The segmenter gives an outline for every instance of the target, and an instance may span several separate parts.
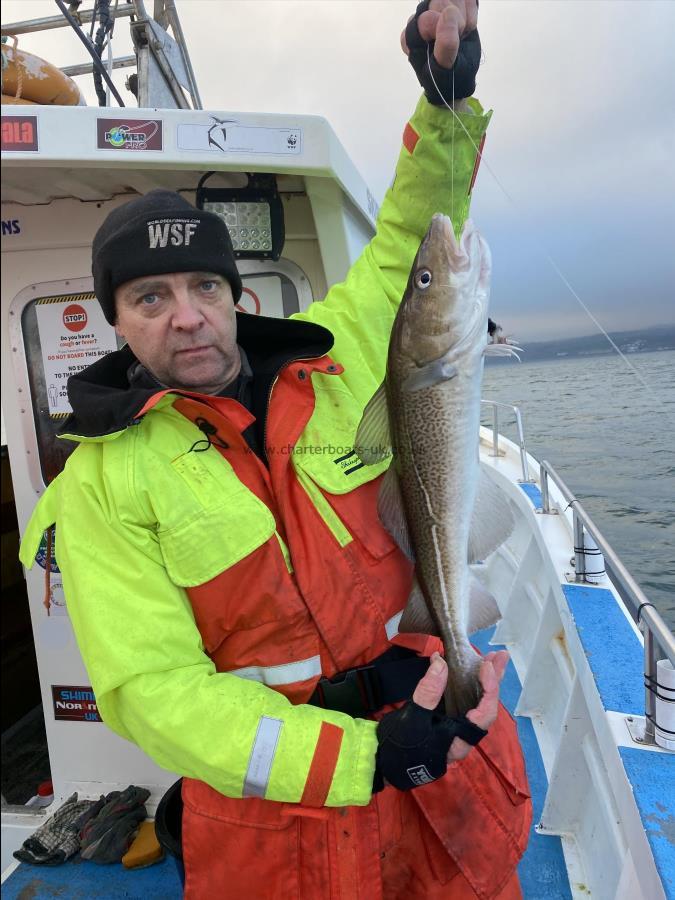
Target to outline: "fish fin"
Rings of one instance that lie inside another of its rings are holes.
[[[381,522],[407,557],[414,562],[415,557],[406,520],[398,476],[392,464],[383,478],[378,497],[378,512]]]
[[[510,536],[515,524],[512,512],[505,498],[481,467],[472,517],[468,548],[468,563],[472,564],[486,558]]]
[[[431,616],[425,599],[418,582],[415,578],[405,609],[404,609],[398,628],[399,633],[416,633],[439,636],[438,629]]]
[[[390,433],[386,393],[386,384],[384,380],[366,406],[356,433],[354,450],[365,465],[372,465],[380,462],[392,454],[392,445]]]
[[[470,592],[468,626],[467,630],[468,634],[494,625],[501,617],[501,613],[494,597],[473,574],[470,578]]]
[[[411,372],[404,380],[401,387],[406,391],[413,392],[424,388],[431,387],[456,377],[458,373],[456,367],[442,357]]]

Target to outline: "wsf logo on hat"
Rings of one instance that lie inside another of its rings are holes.
[[[149,249],[166,248],[170,240],[171,245],[176,247],[183,246],[188,247],[199,225],[199,219],[165,219],[147,222],[148,227]]]

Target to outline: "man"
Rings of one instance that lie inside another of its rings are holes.
[[[497,702],[506,654],[491,654],[482,665],[483,700],[463,721],[453,722],[434,712],[448,678],[438,639],[396,634],[411,585],[412,567],[377,520],[376,496],[386,465],[362,467],[355,455],[334,449],[351,445],[364,407],[382,379],[389,333],[417,247],[434,212],[447,212],[459,230],[468,210],[477,151],[489,119],[469,96],[478,61],[475,0],[434,0],[421,6],[403,41],[427,93],[405,131],[396,179],[383,204],[377,234],[344,281],[302,315],[283,321],[234,314],[241,286],[224,224],[171,192],[154,192],[112,211],[93,240],[93,269],[97,298],[127,345],[69,381],[72,416],[63,432],[81,444],[38,505],[25,537],[22,558],[29,565],[42,532],[56,522],[58,558],[71,617],[105,723],[183,779],[182,844],[186,898],[221,896],[262,898],[453,897],[520,897],[515,867],[526,843],[530,820],[527,786],[513,722]],[[152,229],[164,223],[191,237],[177,246],[153,247]],[[457,129],[435,86],[440,79],[446,96],[463,110]]]

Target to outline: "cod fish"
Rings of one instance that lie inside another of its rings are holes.
[[[415,564],[413,589],[401,619],[399,631],[438,635],[443,641],[449,676],[445,697],[446,714],[459,717],[477,705],[482,692],[478,676],[480,658],[469,643],[468,634],[499,619],[497,603],[472,574],[471,565],[482,560],[508,537],[514,524],[508,504],[480,468],[478,449],[480,414],[480,393],[484,354],[516,355],[512,344],[487,344],[487,318],[491,265],[489,247],[469,220],[457,242],[450,219],[437,213],[418,251],[391,334],[384,382],[365,409],[355,440],[355,450],[366,466],[378,463],[391,454],[392,462],[384,478],[378,502],[379,518]]]

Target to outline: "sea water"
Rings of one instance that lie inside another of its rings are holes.
[[[626,361],[616,354],[598,357],[564,358],[528,364],[526,347],[522,364],[515,361],[485,367],[482,397],[519,406],[523,419],[527,450],[539,460],[547,459],[586,508],[593,521],[671,628],[675,630],[675,351],[628,354]],[[509,423],[509,416],[500,409],[500,431],[513,440],[516,428]],[[491,425],[492,410],[484,409],[482,424]]]

